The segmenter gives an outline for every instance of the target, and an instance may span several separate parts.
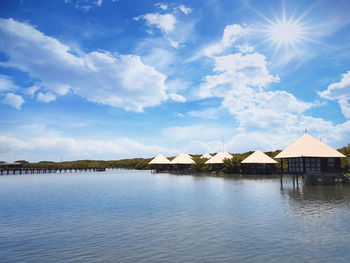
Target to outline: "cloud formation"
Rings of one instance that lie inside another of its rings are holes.
[[[180,10],[186,15],[190,14],[192,11],[192,9],[187,7],[183,5],[181,5],[178,7],[179,9]]]
[[[279,77],[271,74],[268,68],[269,64],[265,56],[257,52],[252,48],[241,48],[250,46],[241,40],[247,36],[239,25],[230,25],[225,28],[223,36],[219,43],[212,45],[206,49],[206,54],[214,60],[214,66],[213,73],[206,76],[201,86],[199,94],[201,98],[220,98],[222,107],[227,108],[237,122],[237,126],[233,130],[234,134],[229,141],[227,145],[228,150],[235,152],[260,149],[265,150],[274,150],[284,148],[304,132],[305,128],[313,135],[322,138],[332,145],[342,146],[350,139],[348,132],[350,121],[335,125],[331,122],[309,116],[304,113],[315,104],[300,100],[292,94],[286,91],[271,88],[271,84],[279,82]],[[348,100],[349,78],[347,73],[341,82],[332,85],[321,96],[342,101],[344,107],[344,101]],[[236,46],[236,53],[223,53]],[[236,45],[238,41],[242,41],[242,45]],[[343,106],[343,111],[347,111]]]
[[[2,101],[2,103],[7,104],[19,110],[20,109],[22,104],[24,103],[24,99],[19,95],[17,95],[11,92],[7,93],[6,93],[5,97]]]
[[[217,55],[223,52],[227,49],[231,47],[232,47],[233,42],[234,43],[240,38],[247,34],[249,30],[245,28],[242,28],[241,25],[236,24],[232,24],[225,27],[223,35],[220,41],[206,48],[204,52],[205,55],[210,57],[216,55]]]
[[[166,39],[167,39],[174,48],[178,48],[179,47],[179,43],[171,38],[169,34],[174,31],[175,27],[175,25],[177,22],[176,18],[173,14],[167,13],[169,14],[149,13],[148,14],[142,15],[134,18],[134,20],[138,21],[138,20],[142,19],[146,21],[146,25],[151,28],[154,27],[159,28]]]
[[[32,161],[45,160],[49,160],[58,161],[62,155],[65,160],[90,159],[106,159],[104,160],[113,159],[144,157],[148,157],[149,158],[161,153],[168,156],[174,156],[181,151],[177,149],[169,149],[155,145],[146,145],[131,139],[125,138],[120,138],[112,140],[77,139],[76,138],[61,136],[43,136],[26,139],[21,139],[11,136],[0,135],[0,159],[10,161],[21,159]]]
[[[139,56],[112,54],[101,50],[79,55],[73,54],[69,47],[61,43],[56,39],[45,35],[30,25],[25,23],[18,22],[12,19],[0,19],[0,51],[6,54],[9,58],[6,62],[0,62],[1,67],[13,67],[29,74],[32,78],[41,80],[35,84],[44,92],[55,96],[64,95],[71,92],[93,102],[120,108],[130,111],[142,112],[145,107],[158,105],[167,99],[165,82],[166,76],[160,73],[153,67],[144,64]]]
[[[350,71],[348,71],[348,72],[342,75],[342,77],[341,81],[332,84],[328,86],[327,90],[324,91],[319,93],[320,96],[327,99],[332,100],[336,100],[339,104],[341,109],[344,116],[349,119],[350,117]]]

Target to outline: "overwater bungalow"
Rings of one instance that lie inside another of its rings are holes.
[[[206,160],[205,164],[210,164],[212,165],[214,170],[218,170],[222,168],[223,163],[225,159],[231,159],[233,156],[227,152],[219,152],[216,154],[211,158],[207,161]]]
[[[199,158],[202,159],[208,159],[212,158],[212,155],[208,154],[210,153],[206,153],[204,154]]]
[[[189,169],[191,165],[195,163],[191,156],[188,154],[184,153],[180,153],[177,157],[174,158],[171,162],[172,165],[174,170],[178,171],[182,170],[181,171]]]
[[[259,150],[257,150],[249,156],[242,161],[241,160],[242,172],[245,174],[274,174],[276,171],[276,166],[277,162],[267,155]]]
[[[159,154],[148,163],[151,165],[151,169],[155,171],[160,171],[169,170],[171,161],[169,160],[161,154]]]
[[[296,175],[300,174],[309,175],[316,175],[307,177],[312,181],[318,178],[321,178],[325,183],[334,181],[339,175],[341,171],[341,166],[340,158],[344,158],[345,156],[333,148],[308,134],[304,134],[284,150],[274,157],[280,159],[281,159],[281,165],[283,169],[283,159],[287,159],[288,173]]]

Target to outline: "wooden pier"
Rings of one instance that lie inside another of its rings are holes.
[[[14,168],[8,169],[0,168],[0,175],[10,175],[35,174],[58,173],[68,173],[89,172],[102,172],[108,170],[105,168],[67,168],[63,169],[43,168]]]

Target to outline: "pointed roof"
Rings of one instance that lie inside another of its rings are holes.
[[[181,153],[171,161],[171,164],[193,164],[195,163],[190,155],[189,155],[185,153]]]
[[[270,164],[274,164],[278,162],[274,160],[270,157],[264,153],[259,150],[256,151],[242,161],[240,162],[243,163],[259,163]]]
[[[203,154],[200,158],[203,159],[206,158],[204,159],[209,159],[213,157],[208,153]]]
[[[219,164],[223,163],[224,159],[231,159],[232,157],[233,156],[226,152],[219,152],[207,161],[206,160],[205,164]]]
[[[305,134],[302,136],[284,150],[278,154],[275,158],[286,158],[307,157],[346,157],[336,150],[317,139],[308,134]]]
[[[165,157],[161,154],[159,154],[148,163],[150,164],[170,164],[170,161]]]

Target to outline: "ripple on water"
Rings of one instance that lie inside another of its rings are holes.
[[[350,186],[308,187],[293,188],[287,178],[282,189],[277,179],[235,179],[211,177],[175,176],[164,174],[153,175],[146,171],[124,171],[120,170],[103,173],[90,173],[51,175],[0,176],[0,258],[5,262],[284,262],[350,262]]]

